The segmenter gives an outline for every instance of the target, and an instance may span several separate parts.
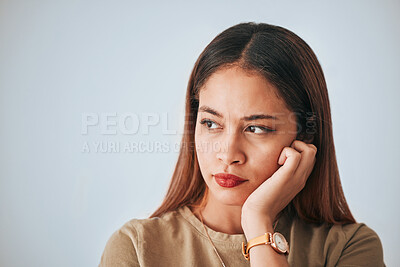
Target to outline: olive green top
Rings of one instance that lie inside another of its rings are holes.
[[[149,219],[133,219],[123,225],[119,230],[115,231],[106,244],[99,266],[140,266],[144,267],[165,266],[183,267],[202,266],[221,266],[219,259],[205,233],[202,223],[186,205],[175,211],[167,212],[163,216]],[[284,213],[278,221],[275,231],[282,233],[289,243],[290,252],[287,258],[290,266],[372,266],[376,267],[384,266],[382,245],[377,233],[363,223],[341,225],[315,224],[306,223],[297,217],[292,217]],[[244,234],[236,234],[232,235],[215,231],[206,226],[208,233],[227,267],[238,266],[250,266],[250,262],[244,259],[241,249],[242,242],[247,242]]]

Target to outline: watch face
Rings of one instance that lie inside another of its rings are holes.
[[[288,249],[288,246],[286,240],[282,234],[278,233],[274,233],[273,238],[277,248],[284,252]]]

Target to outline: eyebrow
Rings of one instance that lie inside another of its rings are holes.
[[[265,119],[280,120],[276,117],[268,114],[252,114],[254,115],[245,116],[241,118],[241,120],[250,121],[261,119]],[[209,113],[218,117],[221,118],[223,117],[221,113],[210,107],[204,105],[199,108],[199,111]]]

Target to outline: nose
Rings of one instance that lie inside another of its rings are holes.
[[[216,155],[218,160],[222,161],[224,164],[228,166],[232,164],[242,164],[245,162],[246,158],[244,151],[242,149],[242,142],[240,138],[240,132],[239,134],[235,133],[231,133],[229,134],[225,134],[223,139],[221,143],[221,147]]]

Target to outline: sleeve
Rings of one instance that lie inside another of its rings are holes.
[[[365,267],[372,266],[377,267],[386,266],[384,262],[383,251],[382,245],[379,237],[374,230],[362,223],[360,227],[354,232],[347,242],[337,263],[336,267],[350,267],[361,266]]]
[[[113,233],[106,244],[105,248],[100,261],[99,267],[109,267],[113,266],[130,267],[140,267],[136,251],[137,245],[137,232],[133,226],[133,229],[127,232],[126,229],[122,228]]]

